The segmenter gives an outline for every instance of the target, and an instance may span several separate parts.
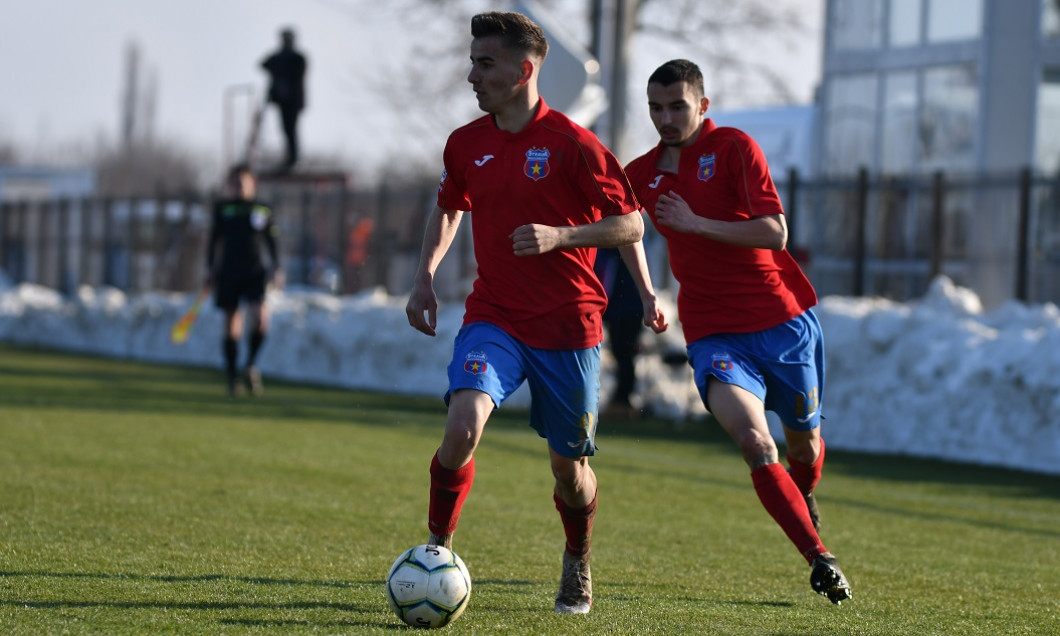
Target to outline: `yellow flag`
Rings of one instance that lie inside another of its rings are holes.
[[[182,344],[187,341],[191,328],[197,319],[199,312],[204,301],[208,295],[208,290],[203,289],[199,294],[195,301],[185,314],[175,323],[171,331],[171,341],[175,344]]]

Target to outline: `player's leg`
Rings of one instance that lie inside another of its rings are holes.
[[[571,351],[531,350],[527,355],[529,362],[527,375],[531,393],[531,425],[548,441],[551,468],[555,481],[553,498],[562,523],[566,539],[562,562],[562,572],[554,607],[557,612],[582,614],[591,611],[592,591],[590,566],[592,528],[597,506],[597,480],[587,458],[596,451],[594,439],[599,405],[600,348],[593,348]]]
[[[776,445],[769,430],[765,412],[766,386],[755,357],[763,345],[760,333],[706,337],[688,345],[689,360],[693,368],[694,380],[706,407],[737,445],[751,472],[752,483],[762,504],[808,562],[825,550],[815,530],[803,497],[787,472],[780,464]]]
[[[452,549],[452,538],[458,523],[462,507],[472,487],[475,468],[473,455],[483,432],[486,422],[494,407],[493,399],[486,393],[473,389],[460,389],[449,396],[449,407],[444,436],[440,446],[432,460],[430,469],[431,483],[429,510],[429,536],[428,543]]]
[[[642,326],[641,317],[619,315],[608,319],[607,324],[610,348],[616,362],[615,379],[615,387],[606,410],[608,416],[632,417],[637,415],[631,404],[630,398],[636,387],[636,375],[635,366],[639,337]]]
[[[824,349],[820,326],[812,312],[808,312],[764,333],[769,354],[762,364],[767,389],[766,408],[776,413],[783,423],[789,472],[805,499],[816,530],[820,528],[820,516],[814,491],[821,478],[825,455],[825,448],[820,429],[821,418],[821,401],[824,385]]]
[[[431,483],[429,513],[429,543],[450,548],[463,505],[471,489],[474,478],[474,453],[489,416],[495,408],[523,382],[524,376],[516,345],[511,337],[498,328],[487,323],[472,323],[461,328],[454,343],[454,355],[448,367],[449,391],[446,396],[448,412],[443,440],[431,463]]]
[[[790,476],[803,497],[815,531],[821,526],[814,489],[820,480],[825,456],[825,445],[820,433],[821,413],[821,399],[824,383],[824,352],[820,326],[812,312],[806,313],[764,333],[762,340],[763,350],[768,352],[763,365],[768,394],[766,406],[781,418],[786,442]],[[852,597],[850,586],[831,552],[826,551],[814,556],[810,563],[812,570],[810,579],[812,588],[837,604]]]
[[[239,310],[239,292],[231,273],[222,271],[217,277],[214,288],[214,305],[223,312],[223,330],[221,340],[221,352],[226,375],[227,389],[230,396],[238,395],[239,386],[237,380],[237,367],[239,348],[239,341],[242,331],[242,317]]]
[[[242,313],[237,306],[224,309],[224,335],[222,344],[228,392],[233,396],[237,395],[239,390],[237,366],[239,350],[239,343],[243,326],[243,320]]]
[[[260,351],[267,337],[269,318],[265,301],[266,284],[264,272],[254,277],[245,289],[248,339],[248,350],[243,372],[243,378],[249,392],[254,395],[260,395],[263,391],[263,384],[260,371],[256,362]]]
[[[572,458],[563,456],[549,448],[552,470],[555,477],[554,502],[562,522],[566,539],[559,590],[555,602],[555,611],[562,613],[580,614],[589,612],[592,604],[591,557],[591,538],[597,503],[597,479],[586,457]]]

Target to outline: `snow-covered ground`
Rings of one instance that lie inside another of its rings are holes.
[[[823,403],[825,436],[831,448],[942,458],[1060,475],[1060,311],[1055,304],[1029,305],[1012,302],[985,312],[977,295],[940,277],[923,298],[905,304],[871,298],[825,297],[815,310],[824,328],[828,368]],[[404,313],[405,299],[376,291],[346,298],[315,292],[290,290],[270,295],[273,327],[259,360],[264,376],[361,389],[441,397],[446,387],[445,369],[463,312],[461,303],[444,304],[439,314],[438,337],[430,338],[410,329]],[[210,306],[204,309],[186,344],[170,343],[170,328],[195,299],[185,294],[147,294],[130,298],[118,290],[83,288],[70,300],[51,290],[34,285],[0,286],[0,342],[155,362],[220,367],[221,314]],[[677,419],[706,417],[686,365],[666,365],[658,353],[684,349],[671,299],[663,298],[672,327],[660,337],[644,332],[645,354],[638,359],[639,401],[658,415]],[[602,392],[605,399],[612,385],[611,360],[605,352]],[[524,386],[507,404],[526,405],[529,397]]]

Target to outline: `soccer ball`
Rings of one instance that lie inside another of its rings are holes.
[[[410,626],[432,628],[442,627],[457,619],[467,606],[471,591],[471,580],[466,566],[458,555],[443,546],[420,545],[409,549],[396,559],[388,573],[386,581],[386,594],[389,605],[396,615]]]

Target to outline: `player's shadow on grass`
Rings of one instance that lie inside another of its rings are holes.
[[[130,601],[110,600],[40,600],[0,598],[0,605],[14,607],[46,610],[53,609],[91,609],[98,608],[123,610],[138,609],[182,610],[215,612],[222,611],[261,610],[282,612],[301,611],[333,611],[362,615],[379,614],[381,606],[365,606],[357,604],[322,600],[304,601],[188,601],[172,600]],[[189,575],[158,575],[29,571],[0,571],[0,578],[93,579],[103,581],[157,582],[163,584],[206,583],[218,582],[273,586],[297,586],[351,589],[382,586],[382,580],[357,581],[302,580],[298,579],[263,577],[248,577],[213,574]],[[273,619],[222,617],[216,621],[222,624],[267,627],[300,626],[334,628],[369,627],[399,627],[393,623],[367,620],[319,621],[308,619]],[[234,594],[228,590],[222,594]]]
[[[251,577],[216,574],[181,575],[152,575],[121,573],[92,573],[29,571],[0,571],[0,577],[7,578],[22,577],[29,578],[34,577],[45,578],[143,581],[165,583],[224,582],[233,582],[264,585],[325,587],[345,589],[376,585],[382,587],[383,580],[359,581],[342,581],[310,580],[264,577]]]

